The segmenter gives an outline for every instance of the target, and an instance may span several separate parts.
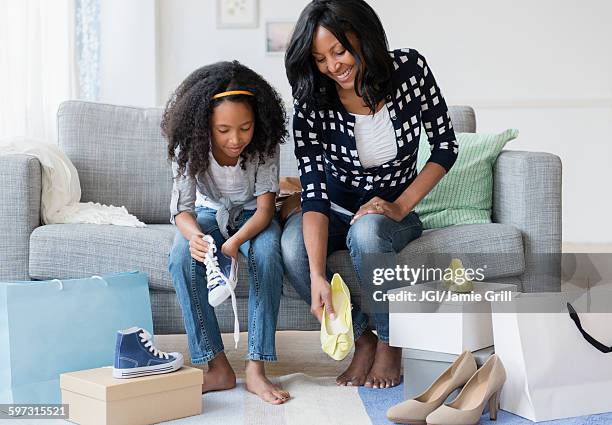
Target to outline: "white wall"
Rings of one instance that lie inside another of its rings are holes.
[[[426,56],[449,104],[470,104],[476,109],[479,131],[497,131],[512,127],[520,129],[520,137],[508,145],[508,149],[552,152],[560,156],[564,165],[563,203],[564,241],[578,243],[612,243],[612,226],[608,218],[612,203],[607,183],[612,156],[612,26],[606,24],[612,13],[612,3],[607,0],[591,0],[587,3],[576,0],[520,0],[505,3],[479,0],[425,2],[413,0],[369,0],[382,19],[392,48],[414,47]],[[295,20],[307,1],[260,0],[260,21],[258,29],[216,29],[216,0],[157,0],[157,84],[156,103],[162,105],[174,88],[195,68],[221,59],[237,59],[261,73],[289,100],[290,89],[285,76],[282,56],[266,56],[265,51],[265,21]]]
[[[574,0],[553,0],[498,2],[483,0],[431,2],[404,1],[406,13],[393,13],[387,0],[377,0],[370,3],[380,12],[392,46],[408,45],[419,49],[426,57],[444,91],[448,104],[467,104],[475,106],[479,131],[500,131],[511,126],[520,130],[520,137],[508,144],[507,149],[551,152],[560,156],[563,162],[563,241],[579,243],[612,243],[612,225],[609,219],[612,202],[606,183],[612,163],[612,27],[606,23],[612,12],[612,2],[605,0],[592,0],[587,3]],[[410,19],[410,14],[426,19]]]
[[[302,7],[309,2],[302,0],[259,0],[259,24],[258,28],[240,29],[216,29],[216,0],[158,0],[159,43],[158,52],[160,56],[159,67],[158,104],[164,104],[169,96],[179,83],[192,71],[199,67],[216,61],[236,59],[260,73],[277,88],[284,98],[289,99],[291,92],[284,69],[284,59],[282,55],[265,55],[265,22],[270,21],[295,21]]]
[[[103,102],[139,106],[151,106],[156,104],[157,65],[156,30],[156,9],[154,0],[102,0],[100,4],[100,89],[99,101]]]

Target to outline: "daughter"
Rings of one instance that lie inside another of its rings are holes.
[[[226,357],[214,308],[209,301],[206,275],[219,270],[214,257],[222,254],[235,260],[239,251],[247,258],[249,271],[248,328],[248,352],[246,368],[246,388],[268,402],[281,405],[290,395],[265,377],[264,361],[276,361],[275,336],[283,276],[280,248],[281,229],[275,217],[275,196],[279,189],[279,146],[286,134],[284,109],[280,96],[263,78],[250,69],[235,61],[215,63],[196,70],[180,84],[166,106],[161,126],[168,143],[168,154],[173,166],[173,183],[171,205],[171,221],[178,229],[169,258],[169,268],[182,310],[192,364],[208,363],[202,386],[203,392],[233,388],[237,378]]]

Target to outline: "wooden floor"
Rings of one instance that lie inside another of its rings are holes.
[[[266,363],[267,376],[280,376],[295,373],[304,373],[311,376],[336,376],[343,372],[350,362],[352,355],[347,356],[343,361],[336,361],[327,356],[321,349],[319,331],[279,331],[276,335],[276,348],[279,361],[274,363]],[[246,339],[247,333],[241,333],[238,349],[234,350],[233,334],[222,334],[226,354],[239,378],[244,378],[244,360],[247,353]],[[187,365],[191,366],[186,335],[155,335],[155,346],[164,351],[178,351],[182,353]],[[204,368],[204,366],[194,366]]]

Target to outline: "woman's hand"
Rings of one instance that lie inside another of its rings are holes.
[[[190,238],[189,243],[189,250],[192,258],[193,258],[197,261],[204,262],[204,257],[207,253],[209,244],[203,238],[205,234],[198,233],[200,234],[195,234]]]
[[[232,237],[230,237],[222,246],[221,248],[221,252],[225,255],[232,258],[237,259],[239,248],[241,244],[236,238]]]
[[[323,312],[323,306],[324,306],[329,317],[333,320],[335,319],[335,312],[332,303],[331,286],[327,281],[326,276],[317,276],[311,278],[311,312],[321,323]]]
[[[360,208],[354,216],[350,224],[352,224],[361,217],[367,214],[379,214],[384,215],[397,222],[402,221],[410,211],[406,211],[406,209],[400,202],[389,202],[378,197],[374,197],[363,205]]]

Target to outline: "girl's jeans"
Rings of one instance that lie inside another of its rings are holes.
[[[396,253],[400,251],[411,241],[422,235],[422,224],[417,214],[413,211],[399,223],[381,214],[369,214],[361,217],[353,225],[349,224],[352,217],[332,210],[329,217],[328,236],[328,255],[336,251],[348,248],[352,263],[364,295],[373,293],[363,285],[372,285],[372,277],[367,257],[380,259],[381,264],[376,264],[376,268],[396,268]],[[302,214],[298,213],[290,217],[285,225],[281,242],[283,259],[288,277],[302,299],[311,305],[310,274],[308,258],[303,239],[302,222]],[[358,339],[369,326],[369,317],[353,302],[352,315],[354,338]],[[378,337],[383,342],[389,342],[389,320],[388,306],[386,312],[378,312],[373,314]],[[331,280],[332,272],[327,269],[327,277]]]
[[[275,336],[283,278],[283,269],[280,248],[281,227],[275,217],[266,229],[240,247],[240,252],[248,259],[249,278],[248,323],[248,350],[247,359],[263,361],[276,361]],[[182,311],[192,363],[201,364],[209,361],[224,350],[219,327],[213,307],[209,306],[205,266],[191,257],[189,250],[189,243],[178,230],[169,257],[169,269]],[[197,220],[202,232],[212,236],[219,251],[225,240],[220,231],[215,216],[216,210],[200,207],[196,208]],[[255,210],[244,210],[239,221],[239,228],[254,214]],[[239,281],[238,285],[247,284]]]

